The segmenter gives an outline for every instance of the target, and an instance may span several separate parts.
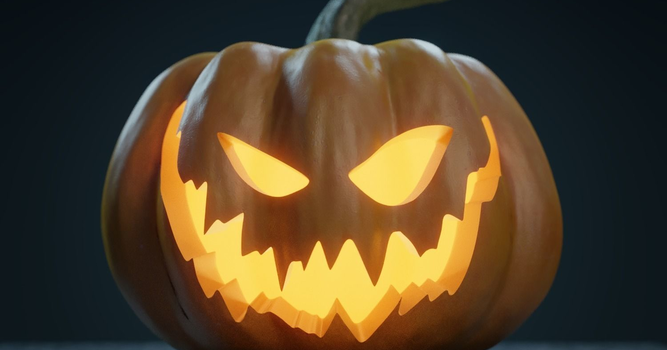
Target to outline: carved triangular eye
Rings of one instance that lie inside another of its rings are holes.
[[[359,189],[378,203],[389,206],[395,206],[405,204],[415,199],[422,193],[433,177],[438,167],[453,133],[453,128],[441,125],[432,125],[416,128],[400,134],[387,142],[365,161],[350,171],[349,178]]]
[[[218,138],[223,149],[237,174],[251,187],[259,192],[272,197],[283,197],[299,191],[308,185],[309,179],[299,172],[283,162],[226,133],[218,133]]]

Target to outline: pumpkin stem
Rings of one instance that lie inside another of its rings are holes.
[[[427,4],[443,2],[447,0],[330,0],[316,19],[306,39],[306,44],[325,39],[332,38],[340,38],[356,40],[359,32],[365,23],[377,16],[384,13],[399,10],[416,7]]]

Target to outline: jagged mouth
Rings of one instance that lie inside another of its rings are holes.
[[[468,270],[474,250],[480,219],[482,203],[491,201],[495,195],[501,173],[499,156],[495,136],[487,116],[482,119],[490,144],[489,157],[486,166],[468,175],[463,220],[449,214],[444,215],[437,247],[427,250],[420,256],[410,240],[399,231],[390,234],[382,269],[377,283],[373,284],[354,241],[347,239],[330,269],[321,243],[317,242],[305,267],[301,261],[291,261],[281,287],[272,247],[261,253],[256,251],[243,255],[241,251],[243,219],[243,212],[226,223],[217,220],[204,232],[207,189],[206,181],[197,189],[192,181],[183,183],[178,171],[177,163],[180,141],[179,126],[185,102],[172,115],[163,142],[160,186],[162,198],[176,243],[184,259],[193,261],[199,284],[208,298],[213,297],[216,291],[220,293],[230,313],[236,322],[243,321],[249,306],[259,313],[271,312],[292,327],[323,337],[337,314],[359,342],[365,342],[398,306],[398,315],[404,315],[426,296],[432,301],[446,291],[451,295],[458,290]]]

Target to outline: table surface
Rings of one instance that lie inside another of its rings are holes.
[[[667,345],[655,343],[546,343],[521,343],[505,342],[496,346],[491,350],[601,350],[667,350]],[[171,347],[163,343],[99,343],[91,342],[88,343],[0,343],[0,350],[171,350]]]

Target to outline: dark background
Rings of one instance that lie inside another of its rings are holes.
[[[358,39],[364,44],[411,36],[433,42],[444,50],[473,56],[488,65],[508,85],[531,119],[549,157],[561,198],[564,218],[564,248],[559,272],[549,295],[530,319],[511,338],[515,340],[562,341],[667,341],[665,289],[666,224],[665,215],[665,107],[667,2],[654,0],[616,1],[572,0],[457,0],[381,16],[369,23]],[[203,51],[218,51],[237,41],[258,41],[291,48],[300,46],[325,0],[263,1],[148,3],[135,2],[35,3],[29,1],[1,2],[2,102],[1,116],[2,196],[0,255],[0,341],[145,340],[156,339],[131,311],[113,282],[105,260],[100,231],[100,201],[106,169],[113,147],[130,111],[145,88],[161,71],[184,57]]]

